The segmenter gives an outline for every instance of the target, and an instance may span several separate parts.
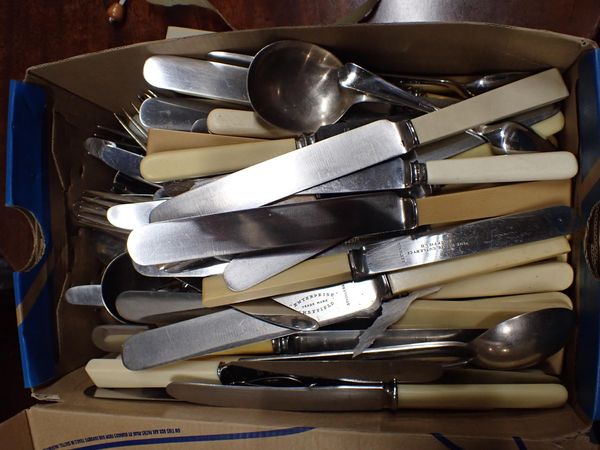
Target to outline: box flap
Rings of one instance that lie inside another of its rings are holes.
[[[17,314],[19,341],[24,382],[26,387],[32,387],[48,381],[55,375],[54,368],[56,351],[54,325],[54,304],[50,284],[53,260],[50,250],[52,246],[51,238],[48,190],[46,135],[46,93],[41,87],[23,82],[10,81],[7,139],[6,202],[7,206],[23,208],[31,219],[32,228],[40,231],[33,236],[40,236],[42,241],[36,250],[34,245],[32,256],[38,260],[32,270],[25,272],[14,272],[13,279]],[[11,234],[1,239],[13,239],[17,236]]]
[[[62,61],[30,68],[28,73],[68,90],[109,110],[117,111],[124,107],[130,107],[129,102],[147,87],[143,79],[142,70],[145,59],[153,54],[164,54],[201,57],[211,50],[227,50],[251,54],[270,42],[283,39],[308,40],[334,51],[339,58],[345,61],[352,55],[352,61],[375,70],[384,70],[401,73],[439,73],[441,57],[444,61],[444,74],[464,74],[512,70],[537,71],[552,65],[564,71],[573,64],[583,49],[595,47],[594,41],[545,31],[477,23],[443,23],[369,24],[323,27],[288,27],[219,33],[146,43],[72,58]],[[110,86],[110,93],[98,88],[98,86]],[[496,57],[489,57],[492,47]],[[435,40],[430,39],[432,34],[439,37]]]
[[[23,411],[2,423],[0,423],[0,448],[14,450],[32,450],[34,449],[30,431],[28,416],[26,411]]]

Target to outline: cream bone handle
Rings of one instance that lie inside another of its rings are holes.
[[[247,143],[193,148],[154,153],[146,156],[142,159],[140,170],[144,179],[151,181],[168,181],[191,178],[204,177],[232,172],[284,154],[296,149],[296,142],[294,138],[275,140],[264,140]]]
[[[397,389],[397,407],[404,409],[447,409],[462,410],[469,409],[478,410],[508,408],[518,409],[529,408],[556,408],[565,404],[568,398],[568,393],[565,387],[559,384],[550,383],[546,384],[460,384],[454,385],[434,384],[410,385],[398,384]]]
[[[569,263],[558,261],[549,261],[468,277],[445,284],[436,292],[427,296],[428,299],[454,299],[458,298],[494,296],[565,290],[572,284],[574,277],[574,271]]]
[[[518,245],[507,248],[401,270],[386,275],[393,295],[426,287],[439,285],[465,277],[506,269],[554,257],[570,251],[570,244],[564,236]],[[352,274],[346,254],[338,254],[305,261],[246,290],[237,292],[230,290],[221,275],[204,278],[202,283],[203,303],[206,307],[218,306],[241,302],[253,299],[270,297],[294,292],[305,291],[352,281]]]
[[[273,126],[265,122],[252,111],[243,111],[228,109],[217,108],[212,110],[207,117],[207,127],[210,133],[222,135],[241,136],[268,139],[275,139],[293,137],[297,134]]]
[[[93,359],[88,362],[85,369],[92,381],[97,387],[112,388],[163,388],[173,381],[200,381],[208,383],[220,383],[217,374],[217,370],[220,363],[239,359],[239,356],[212,356],[196,360],[187,360],[153,368],[135,371],[131,371],[124,366],[120,358]]]
[[[174,151],[191,148],[197,148],[246,143],[259,142],[258,139],[244,137],[216,135],[212,134],[161,129],[151,127],[148,131],[148,139],[146,153],[147,155],[165,151]]]
[[[578,166],[576,157],[571,152],[543,152],[539,153],[495,156],[431,161],[424,164],[426,168],[426,179],[428,184],[451,184],[501,182],[511,182],[541,180],[550,180],[571,179],[577,172]]]
[[[474,124],[492,123],[511,116],[518,112],[523,112],[563,100],[570,95],[558,70],[554,68],[517,81],[419,117],[411,120],[410,125],[414,131],[412,136],[420,145],[436,141],[455,134],[457,130],[464,130],[472,128]]]

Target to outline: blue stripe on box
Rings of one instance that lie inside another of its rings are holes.
[[[600,281],[595,279],[588,268],[582,249],[576,249],[579,256],[574,263],[578,268],[577,277],[578,295],[580,299],[578,313],[579,319],[577,341],[576,368],[576,377],[577,401],[591,420],[600,420]],[[577,89],[578,112],[580,143],[580,177],[584,180],[600,157],[600,50],[591,50],[581,57],[579,68],[580,73]],[[581,201],[581,214],[586,220],[594,204],[600,201],[600,183],[596,183]]]
[[[30,272],[13,273],[13,280],[16,306],[20,306],[39,273],[46,269],[45,264],[51,244],[49,203],[48,192],[48,154],[46,150],[46,94],[40,86],[12,80],[9,87],[9,99],[7,135],[6,205],[24,208],[33,214],[40,226],[45,239],[46,251],[41,261]],[[52,379],[55,373],[56,342],[54,324],[54,307],[49,281],[45,281],[32,307],[27,309],[27,314],[18,328],[22,367],[25,387],[34,387]]]

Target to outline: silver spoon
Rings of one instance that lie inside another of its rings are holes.
[[[461,364],[470,363],[483,368],[509,370],[531,367],[543,361],[564,347],[575,326],[575,312],[566,308],[548,308],[522,314],[501,322],[467,343],[446,341],[416,343],[365,349],[363,353],[366,357],[392,358],[407,355],[414,356],[423,354],[427,356],[446,355],[458,352],[467,352],[470,356]],[[353,350],[332,351],[261,357],[247,359],[256,360],[274,360],[351,357]]]
[[[393,104],[406,106],[428,112],[435,109],[430,102],[398,87],[364,70],[355,65],[343,65],[339,59],[328,51],[316,45],[300,41],[279,41],[266,46],[257,53],[248,69],[247,84],[248,95],[252,106],[256,113],[271,124],[290,131],[302,133],[314,133],[319,127],[338,121],[353,104],[365,101],[365,94],[380,98]],[[340,83],[340,77],[350,82],[355,78],[369,73],[368,87],[361,91],[353,87],[349,89]],[[348,66],[348,70],[340,74]]]

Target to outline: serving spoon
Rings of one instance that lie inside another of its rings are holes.
[[[467,357],[460,365],[471,364],[488,369],[511,370],[527,368],[538,364],[557,352],[565,345],[575,325],[575,312],[566,308],[547,308],[522,314],[499,323],[469,342],[440,341],[371,348],[367,349],[362,353],[365,358],[394,358],[406,355],[414,356],[423,354],[427,356],[447,355],[458,353],[467,353]],[[353,350],[344,350],[249,358],[254,361],[303,359],[322,359],[342,357],[351,357]]]
[[[248,70],[247,83],[248,97],[253,108],[260,117],[275,126],[298,133],[313,133],[321,126],[334,123],[340,119],[352,105],[365,101],[365,95],[380,98],[392,104],[405,106],[425,112],[430,112],[436,109],[428,100],[408,92],[353,64],[344,64],[334,55],[325,49],[314,44],[300,41],[278,41],[262,48],[253,59]],[[368,85],[359,90],[352,86],[356,78],[362,78]],[[365,81],[366,74],[370,74]]]

